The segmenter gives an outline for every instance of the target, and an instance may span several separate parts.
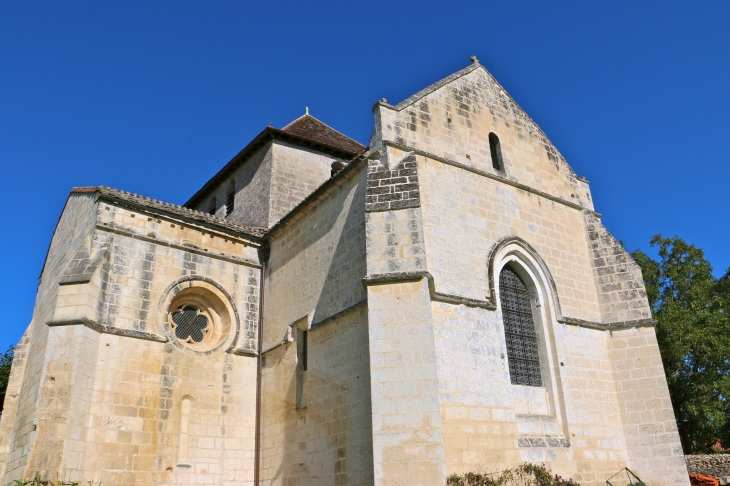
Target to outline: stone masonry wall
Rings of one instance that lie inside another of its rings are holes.
[[[648,302],[641,270],[621,244],[610,234],[597,216],[587,210],[584,215],[588,237],[589,247],[592,254],[594,276],[596,283],[601,314],[604,322],[610,323],[652,318]]]
[[[67,204],[49,253],[49,262],[54,263],[60,248],[68,248],[65,265],[47,265],[38,300],[40,306],[52,295],[55,301],[46,314],[34,313],[34,337],[43,333],[42,348],[35,356],[41,363],[37,389],[37,405],[30,423],[31,440],[10,439],[13,449],[23,452],[15,457],[3,481],[40,474],[44,478],[100,482],[121,485],[252,483],[256,376],[256,359],[245,355],[255,349],[258,315],[259,272],[255,245],[209,228],[101,201],[87,215],[88,225],[70,218],[75,214]],[[171,338],[164,302],[176,281],[181,288],[208,286],[230,301],[230,332],[223,330],[226,346],[206,353],[192,352]],[[91,245],[90,257],[105,251],[106,259],[86,284],[69,264],[79,244]],[[90,237],[68,232],[90,227],[96,230]],[[90,200],[90,196],[72,196],[71,200]],[[187,404],[185,421],[181,417],[183,401]],[[15,429],[24,424],[17,415]],[[58,281],[66,282],[57,293]],[[24,387],[30,375],[26,368]],[[55,318],[52,328],[45,324]]]
[[[593,321],[601,320],[592,271],[591,256],[588,251],[582,215],[579,210],[512,186],[424,157],[418,157],[420,180],[422,191],[426,258],[437,291],[474,299],[483,299],[490,295],[488,268],[488,257],[495,244],[508,236],[517,236],[528,242],[546,263],[556,284],[563,315]]]
[[[379,121],[383,139],[457,161],[467,166],[519,182],[557,197],[592,208],[591,195],[546,136],[484,68],[478,65],[473,65],[432,86],[394,107],[382,103],[376,106],[376,116],[382,117]],[[505,171],[496,171],[492,166],[488,136],[491,131],[499,137]]]
[[[53,317],[58,289],[57,282],[80,245],[89,244],[88,238],[94,227],[96,215],[96,206],[93,196],[84,194],[73,194],[69,197],[51,242],[44,266],[38,291],[30,332],[30,342],[28,346],[28,355],[20,389],[16,415],[3,417],[3,424],[12,419],[14,423],[3,425],[12,429],[5,471],[4,482],[22,478],[35,440],[39,436],[36,426],[38,395],[43,385],[43,377],[46,360],[48,328],[45,323]]]
[[[373,483],[372,435],[369,369],[367,308],[361,307],[308,331],[308,366],[301,379],[301,399],[297,409],[297,345],[295,341],[277,348],[266,355],[263,373],[263,403],[262,484],[301,486],[367,485]]]
[[[612,357],[615,385],[618,393],[623,427],[632,470],[647,484],[670,485],[688,484],[687,472],[665,376],[654,328],[634,328],[612,332],[608,343]]]
[[[272,144],[273,157],[270,202],[269,226],[272,226],[323,183],[331,177],[331,165],[335,162],[348,162],[341,159],[312,150],[292,145],[286,142],[276,141]]]
[[[720,478],[725,477],[730,477],[730,454],[702,454],[698,455],[686,455],[685,458],[687,469],[689,474],[705,474]]]
[[[388,235],[398,231],[395,222],[405,218],[405,210],[368,214],[368,276],[387,273],[403,279],[416,270],[427,270],[433,276],[434,300],[469,298],[469,305],[431,303],[439,391],[440,429],[447,473],[500,468],[524,461],[547,462],[556,472],[573,477],[582,484],[598,484],[626,465],[658,484],[687,484],[686,474],[675,465],[678,436],[665,419],[663,400],[649,403],[649,395],[665,396],[667,383],[661,383],[652,357],[645,365],[653,383],[646,383],[646,394],[628,394],[629,383],[617,378],[616,369],[626,366],[626,358],[615,351],[615,333],[562,323],[566,317],[600,324],[614,318],[599,303],[599,281],[594,275],[595,258],[584,214],[592,215],[593,206],[587,182],[578,178],[545,136],[484,69],[476,64],[430,87],[395,107],[379,101],[375,107],[376,129],[371,141],[371,154],[386,154],[386,161],[400,159],[392,155],[412,153],[416,158],[421,207],[414,210],[412,228],[423,235],[419,257],[407,252],[409,244]],[[518,237],[531,247],[550,273],[542,281],[546,301],[540,303],[538,332],[544,387],[511,386],[507,372],[501,311],[490,310],[491,298],[489,260],[493,247],[508,237]],[[374,423],[380,403],[386,403],[376,390],[382,378],[376,369],[378,354],[372,349],[380,319],[373,311],[379,303],[369,294]],[[492,168],[488,134],[498,134],[505,170]],[[655,342],[630,340],[627,354],[659,355]],[[403,296],[397,304],[408,311],[390,317],[390,323],[409,323],[410,301]],[[385,457],[379,454],[382,429],[373,425],[376,474]],[[368,291],[406,285],[385,282],[383,275]],[[627,408],[644,407],[644,415],[628,417]],[[657,465],[669,460],[667,474],[659,477]],[[636,443],[658,444],[639,452]],[[426,260],[417,268],[409,263],[417,257]],[[384,449],[396,448],[403,441],[394,439]],[[654,333],[650,328],[620,332]],[[387,479],[400,478],[401,472],[391,472]]]
[[[373,435],[373,457],[375,473],[375,485],[408,484],[436,485],[446,483],[446,468],[436,365],[436,350],[434,346],[434,330],[427,280],[423,279],[416,281],[368,285],[369,336],[370,344]]]
[[[422,210],[415,156],[390,147],[382,147],[378,159],[369,160],[367,179],[368,189],[366,204],[367,250],[367,267],[369,276],[396,273],[426,271],[426,265]],[[373,194],[373,190],[391,190],[390,196],[404,194],[403,198],[377,202],[375,198],[380,198],[383,194]],[[402,193],[398,190],[404,177],[409,179],[408,190]],[[384,179],[385,176],[393,176],[403,170],[406,175]],[[394,166],[392,170],[384,168],[390,164]]]
[[[268,143],[247,161],[210,195],[195,208],[200,211],[209,212],[214,208],[214,214],[221,218],[226,218],[232,221],[243,225],[257,227],[268,227],[270,223],[270,198],[273,155],[272,143]],[[234,210],[230,216],[226,216],[226,202],[232,180],[235,184],[236,196]]]
[[[420,207],[420,195],[418,183],[417,163],[414,154],[407,154],[399,160],[395,160],[388,164],[386,157],[368,159],[368,175],[366,205],[366,211],[384,211],[394,209],[398,209]]]
[[[582,484],[602,484],[606,478],[626,465],[629,459],[625,444],[619,405],[611,369],[611,357],[606,345],[608,332],[558,324],[538,328],[538,335],[551,359],[541,352],[544,387],[525,387],[511,384],[507,367],[505,338],[501,312],[459,305],[432,303],[433,311],[447,473],[474,471],[488,472],[505,469],[526,461],[545,463],[555,472],[572,477]]]
[[[355,170],[342,184],[316,202],[296,220],[282,228],[270,241],[271,252],[267,268],[266,291],[266,316],[267,324],[264,335],[264,350],[277,343],[286,336],[289,325],[305,316],[311,323],[321,321],[364,300],[366,296],[361,280],[365,275],[365,224],[364,220],[365,170]]]
[[[280,141],[273,141],[264,146],[238,169],[209,196],[194,209],[209,212],[215,203],[215,215],[246,226],[268,228],[272,226],[331,176],[331,166],[335,161],[348,162],[341,159],[312,150]],[[234,180],[236,195],[233,213],[227,217],[225,205],[232,181]]]
[[[30,342],[30,337],[33,325],[31,323],[26,330],[14,350],[14,355],[6,392],[5,400],[2,413],[2,420],[0,420],[0,479],[4,476],[9,450],[11,445],[12,433],[16,418],[25,369],[28,357],[28,350]]]

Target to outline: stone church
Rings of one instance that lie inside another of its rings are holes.
[[[474,57],[470,65],[394,106],[383,99],[374,104],[374,129],[367,148],[307,114],[281,129],[268,126],[181,207],[108,187],[72,188],[59,220],[43,266],[32,321],[19,344],[0,426],[1,484],[23,478],[82,480],[114,485],[444,485],[450,473],[499,471],[525,462],[544,463],[553,471],[587,485],[603,485],[608,477],[627,466],[649,485],[687,485],[687,474],[640,269],[604,226],[594,207],[588,180],[577,175],[539,128]]]

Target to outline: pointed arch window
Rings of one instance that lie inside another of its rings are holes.
[[[501,150],[499,139],[495,133],[490,133],[488,137],[493,168],[498,171],[504,171],[504,165]]]
[[[500,298],[503,317],[510,377],[512,384],[541,387],[542,383],[538,349],[538,345],[529,292],[526,285],[520,277],[512,268],[506,266],[500,271],[499,282]]]

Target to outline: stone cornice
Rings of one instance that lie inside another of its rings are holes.
[[[367,304],[367,298],[366,298],[330,316],[320,320],[311,324],[310,329],[313,329],[321,326],[339,318]]]
[[[429,293],[432,301],[483,308],[490,310],[495,310],[496,306],[492,300],[481,300],[462,297],[456,295],[436,292],[433,276],[427,271],[415,271],[413,272],[397,272],[385,274],[375,274],[367,276],[363,279],[363,285],[367,286],[374,285],[379,285],[400,282],[414,282],[426,278],[428,282]]]
[[[489,310],[497,310],[497,306],[495,301],[494,292],[491,292],[492,298],[483,300],[473,299],[450,294],[436,292],[433,276],[427,271],[415,271],[411,272],[398,272],[383,274],[372,274],[363,278],[363,286],[382,285],[403,282],[413,282],[427,279],[430,297],[432,301],[482,308]],[[557,323],[605,331],[612,331],[643,327],[654,327],[658,321],[651,319],[642,319],[609,323],[603,323],[562,316],[559,306],[556,310],[558,314]]]
[[[54,327],[76,325],[82,325],[100,333],[109,334],[163,343],[168,342],[166,338],[151,333],[134,330],[122,329],[111,326],[106,326],[87,318],[71,318],[73,319],[56,320],[48,321],[47,324],[50,327]]]
[[[558,319],[559,323],[604,331],[607,330],[611,331],[643,327],[656,327],[657,321],[652,318],[621,321],[610,323],[602,323],[567,317],[563,317],[562,319]]]
[[[163,240],[154,235],[143,235],[135,233],[124,227],[119,225],[112,225],[101,222],[96,224],[96,229],[103,231],[112,233],[155,244],[161,246],[167,247],[219,260],[260,269],[261,265],[256,261],[244,258],[240,258],[229,254],[217,253],[189,245],[182,245]],[[233,239],[229,235],[228,239]]]
[[[594,214],[600,218],[601,214],[589,210],[580,205],[526,185],[492,173],[471,167],[462,163],[418,149],[391,141],[385,140],[383,144],[407,152],[412,152],[416,154],[457,168],[471,172],[476,174],[517,188],[537,195],[577,210],[587,210]]]

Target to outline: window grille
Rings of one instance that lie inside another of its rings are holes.
[[[186,305],[172,314],[172,320],[174,324],[175,334],[177,338],[185,342],[192,343],[197,343],[202,342],[208,332],[208,320],[206,316],[202,315],[198,309],[190,305]]]
[[[500,296],[504,325],[510,376],[512,384],[540,387],[542,383],[538,351],[537,337],[534,324],[529,292],[521,278],[510,267],[504,267],[500,273],[499,282]]]

